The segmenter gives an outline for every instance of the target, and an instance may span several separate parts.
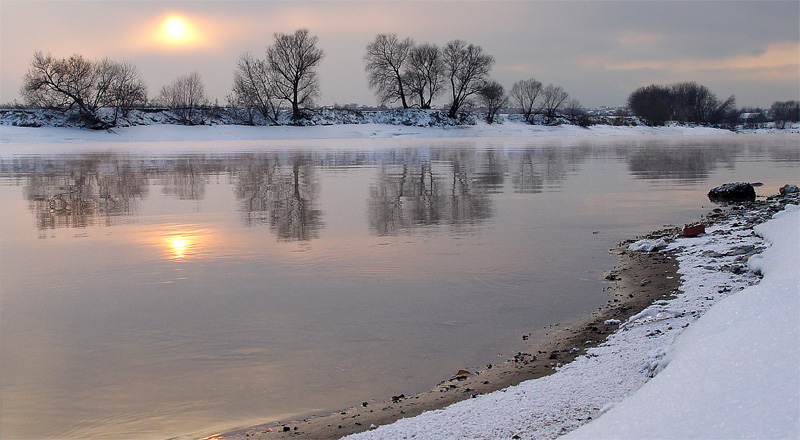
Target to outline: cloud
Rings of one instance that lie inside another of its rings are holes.
[[[678,73],[704,72],[711,71],[725,71],[729,72],[758,70],[782,72],[793,68],[796,80],[800,71],[800,42],[781,42],[769,44],[762,53],[753,55],[747,54],[741,54],[717,59],[699,58],[691,58],[676,60],[638,60],[604,63],[604,67],[608,70],[620,70],[624,71],[641,70],[660,70]]]

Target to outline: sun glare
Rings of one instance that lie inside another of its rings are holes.
[[[159,34],[159,39],[162,44],[173,47],[177,46],[184,47],[194,46],[201,41],[196,24],[192,21],[188,20],[185,16],[177,15],[169,15],[161,21]]]
[[[168,243],[171,255],[172,255],[173,259],[178,260],[185,258],[190,250],[190,243],[188,239],[183,237],[172,237],[168,239]]]
[[[166,25],[166,31],[168,36],[174,39],[178,39],[182,38],[185,34],[186,29],[184,23],[182,19],[178,17],[172,17],[167,20]]]

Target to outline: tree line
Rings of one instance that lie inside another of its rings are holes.
[[[400,103],[404,109],[412,108],[430,109],[433,99],[450,90],[448,116],[454,119],[461,109],[475,100],[487,109],[487,122],[492,123],[498,110],[512,101],[522,109],[526,121],[531,122],[534,114],[544,114],[551,123],[559,111],[567,107],[577,110],[581,105],[576,101],[568,101],[568,94],[560,87],[551,84],[545,87],[536,79],[522,80],[514,84],[508,96],[500,83],[488,77],[496,59],[484,53],[482,48],[459,39],[450,41],[443,48],[431,43],[416,44],[412,38],[399,39],[396,34],[379,34],[367,46],[364,58],[370,88],[374,89],[380,104]]]
[[[755,108],[747,108],[737,109],[733,95],[724,100],[720,99],[706,87],[695,82],[683,82],[670,85],[652,85],[641,87],[632,92],[627,101],[627,105],[630,111],[648,125],[655,126],[663,125],[669,121],[698,124],[721,125],[734,125],[740,121],[743,114],[759,116],[761,122],[766,122],[766,110]],[[800,122],[800,103],[794,100],[789,101],[777,101],[772,104],[769,112],[773,121],[786,122]]]
[[[684,82],[668,86],[654,85],[639,88],[630,95],[627,103],[630,110],[649,125],[663,125],[668,121],[718,124],[726,120],[735,110],[735,97],[731,96],[722,102],[706,87],[694,82]]]
[[[473,104],[485,109],[487,122],[492,123],[501,107],[516,106],[526,122],[558,123],[563,118],[572,123],[584,125],[589,123],[581,104],[559,86],[552,84],[544,85],[534,78],[516,81],[507,94],[503,86],[489,76],[496,60],[480,47],[459,39],[451,40],[442,47],[428,42],[418,44],[412,39],[381,33],[367,44],[363,59],[369,85],[382,105],[399,104],[403,108],[431,109],[434,100],[447,94],[447,116],[454,119]],[[27,105],[64,110],[75,109],[95,128],[115,125],[118,115],[126,115],[133,108],[154,105],[171,108],[183,123],[192,124],[198,121],[198,109],[210,104],[200,74],[195,72],[180,77],[162,88],[154,99],[148,100],[146,84],[135,66],[106,59],[89,60],[78,54],[61,59],[37,51],[24,78],[20,93]],[[269,124],[276,124],[284,106],[291,110],[291,121],[298,124],[319,95],[318,66],[326,55],[308,29],[299,29],[291,34],[275,33],[262,58],[245,51],[237,60],[231,92],[226,103],[248,123],[254,124],[257,117]],[[722,101],[706,87],[692,81],[665,86],[653,85],[638,88],[628,97],[627,106],[633,114],[648,125],[662,125],[669,121],[716,124],[730,121],[738,116],[734,95]],[[797,100],[773,104],[773,114],[797,121]],[[106,122],[97,112],[104,107],[113,109],[113,122]]]

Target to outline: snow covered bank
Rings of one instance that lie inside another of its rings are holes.
[[[602,417],[569,435],[569,439],[624,438],[636,439],[649,438],[798,438],[800,434],[800,309],[800,210],[797,205],[790,205],[768,222],[755,227],[755,231],[770,244],[770,248],[749,260],[750,269],[765,274],[761,282],[722,300],[679,336],[658,366],[666,365],[661,373]],[[694,290],[709,290],[709,284],[720,284],[706,273],[701,253],[687,249],[686,265],[683,269],[688,287]],[[672,246],[717,249],[710,252],[732,252],[724,247],[713,246],[710,237],[707,244],[693,244],[691,239],[680,240]]]
[[[4,125],[0,126],[0,144],[22,143],[26,144],[71,142],[76,143],[99,142],[109,143],[216,140],[220,141],[342,139],[397,138],[461,138],[577,136],[651,136],[674,135],[735,135],[725,130],[702,127],[634,127],[598,125],[586,128],[575,126],[544,126],[510,122],[500,125],[479,122],[475,125],[447,127],[423,127],[382,124],[337,125],[300,127],[292,126],[246,126],[232,125],[190,126],[158,124],[118,128],[107,131],[96,131],[77,128],[59,127],[20,127]]]
[[[604,343],[564,367],[555,374],[472,399],[349,437],[355,439],[439,439],[556,438],[594,419],[599,419],[570,434],[567,438],[667,438],[796,437],[800,431],[798,399],[800,384],[797,373],[798,357],[798,286],[800,210],[793,204],[773,220],[755,229],[766,239],[753,233],[753,226],[783,207],[776,201],[755,210],[736,210],[701,237],[677,239],[668,248],[678,253],[683,292],[674,298],[660,301],[628,320]],[[769,246],[762,256],[751,257],[747,271],[748,258]],[[761,284],[755,269],[765,275]]]

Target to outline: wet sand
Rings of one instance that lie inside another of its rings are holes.
[[[673,295],[680,285],[677,263],[671,254],[632,252],[626,249],[631,240],[622,243],[610,252],[618,255],[618,262],[614,269],[606,273],[607,289],[611,298],[607,304],[585,319],[566,325],[554,325],[539,334],[522,335],[521,350],[512,358],[495,365],[487,365],[480,371],[454,371],[453,376],[429,390],[413,396],[387,396],[384,402],[365,402],[361,405],[329,414],[296,420],[263,424],[205,438],[210,439],[242,440],[249,439],[337,439],[343,436],[367,430],[427,411],[439,409],[474,396],[491,392],[554,373],[555,367],[569,362],[605,340],[608,335],[617,329],[617,325],[605,325],[606,320],[618,320],[623,322],[656,301]],[[646,238],[677,234],[678,229],[667,229],[651,234]]]

